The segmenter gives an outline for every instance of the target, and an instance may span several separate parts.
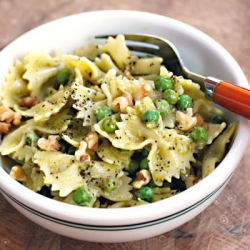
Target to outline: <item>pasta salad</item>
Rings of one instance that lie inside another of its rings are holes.
[[[1,156],[11,157],[15,162],[10,170],[10,175],[29,189],[53,199],[75,205],[102,208],[129,207],[158,201],[173,196],[196,184],[212,172],[225,155],[227,147],[237,128],[236,122],[229,124],[225,119],[221,110],[211,105],[202,92],[199,85],[181,76],[177,76],[164,67],[162,57],[139,57],[131,53],[127,47],[123,34],[114,38],[110,37],[104,45],[89,45],[68,54],[57,52],[53,55],[37,51],[29,51],[22,60],[16,60],[6,76],[2,87],[0,113],[0,131],[2,138],[0,149]]]

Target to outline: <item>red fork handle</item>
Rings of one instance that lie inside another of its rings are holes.
[[[225,81],[222,81],[215,85],[213,92],[213,101],[229,110],[234,112],[248,119],[250,119],[250,90],[249,90],[245,88],[234,85]]]

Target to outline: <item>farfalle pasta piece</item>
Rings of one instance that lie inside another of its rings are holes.
[[[132,199],[132,194],[130,192],[132,188],[130,184],[131,180],[123,170],[123,166],[114,164],[109,164],[104,162],[96,161],[92,161],[88,166],[87,171],[82,171],[83,173],[89,181],[88,182],[90,187],[97,189],[99,194],[100,195],[112,201],[123,201]]]
[[[75,68],[79,69],[79,70],[83,76],[84,79],[94,82],[98,80],[102,75],[103,74],[94,62],[90,61],[88,58],[84,57],[79,57],[75,55],[63,55],[62,58],[62,60],[64,64],[66,67],[75,69]]]
[[[35,122],[42,122],[47,120],[51,116],[54,114],[58,113],[67,103],[71,95],[71,90],[66,88],[66,89],[62,88],[50,96],[46,98],[45,99],[45,100],[34,106],[29,109],[24,110],[16,106],[15,109],[23,116],[30,117],[34,117]]]
[[[160,70],[160,74],[158,75],[169,77],[169,78],[173,77],[173,72],[169,71],[165,66],[161,65]]]
[[[160,71],[161,63],[162,65],[163,60],[161,57],[145,58],[138,58],[138,57],[132,61],[134,62],[132,63],[130,63],[129,71],[130,71],[132,75],[149,75],[153,74],[158,75]]]
[[[85,126],[83,127],[92,125],[96,122],[95,113],[97,108],[106,105],[106,100],[104,95],[93,89],[77,84],[77,82],[74,82],[71,87],[72,93],[71,98],[76,102],[71,106],[80,112],[77,113],[76,119],[77,118],[81,119],[80,118],[84,119],[82,125]]]
[[[30,131],[34,131],[36,130],[44,133],[51,134],[57,134],[66,130],[70,121],[71,116],[69,115],[67,110],[65,110],[65,111],[59,114],[52,117],[48,120],[42,123],[37,123],[33,120],[28,120],[26,123],[19,127],[10,134],[5,136],[0,146],[0,151],[2,155],[7,155],[12,153],[18,150],[25,145],[25,142],[26,136]]]
[[[10,155],[12,159],[21,164],[25,164],[32,165],[32,158],[35,152],[36,152],[36,149],[37,148],[26,145],[16,150],[18,151],[13,151]]]
[[[225,122],[220,123],[222,124],[214,124],[210,123],[209,125],[208,134],[208,139],[207,144],[211,144],[215,138],[217,138],[226,127],[227,126]]]
[[[175,126],[176,117],[174,109],[173,111],[172,109],[169,113],[162,117],[162,122],[164,127],[169,128],[174,128]]]
[[[153,187],[154,193],[154,200],[153,200],[154,202],[164,199],[168,198],[172,196],[173,196],[173,194],[177,193],[175,192],[174,192],[170,189],[172,188],[166,187],[155,187],[154,189]]]
[[[209,175],[215,168],[216,167],[216,163],[221,161],[225,154],[226,146],[229,142],[237,128],[237,124],[235,123],[231,123],[228,127],[214,142],[208,149],[204,154],[203,158],[202,167],[202,179]]]
[[[106,53],[102,53],[104,54],[101,54],[100,58],[98,57],[95,58],[95,63],[103,72],[107,73],[109,70],[114,69],[116,72],[116,74],[122,74],[122,71],[116,66],[111,57]]]
[[[28,52],[25,57],[23,62],[26,70],[22,78],[28,81],[28,83],[27,87],[30,92],[30,96],[35,96],[39,99],[43,98],[42,97],[42,88],[43,84],[47,82],[51,77],[56,75],[58,72],[60,68],[60,59],[58,54],[57,54],[53,57],[51,57],[48,53],[42,52]]]
[[[171,130],[167,131],[158,131],[159,133],[156,138],[157,138],[156,143],[153,144],[150,152],[148,158],[149,164],[149,168],[155,183],[158,186],[162,186],[164,180],[171,182],[173,177],[179,179],[181,174],[185,174],[189,171],[190,167],[190,163],[195,161],[193,154],[194,146],[191,140],[185,136],[177,134],[175,130]]]
[[[124,70],[126,65],[125,64],[130,56],[130,52],[126,45],[124,36],[120,35],[119,35],[115,37],[117,38],[109,37],[106,43],[102,46],[100,46],[101,52],[109,54],[119,69]]]
[[[100,52],[99,46],[94,42],[88,45],[85,45],[82,47],[75,50],[73,54],[78,56],[81,57],[86,57],[91,60],[94,61],[96,57],[97,57]]]
[[[211,105],[213,104],[204,97],[202,99],[198,99],[194,100],[194,105],[193,109],[194,113],[199,113],[203,111],[204,110],[205,110],[212,113],[216,114],[221,115],[223,114],[222,110],[219,109]]]
[[[101,88],[103,92],[106,96],[107,98],[107,102],[108,106],[112,107],[112,103],[115,98],[122,96],[126,93],[129,93],[134,100],[137,101],[142,100],[144,97],[149,96],[152,100],[156,100],[163,95],[157,91],[153,91],[154,87],[154,82],[150,80],[146,80],[142,78],[135,79],[135,78],[128,79],[127,77],[122,75],[116,76],[116,72],[114,69],[110,69],[106,74],[103,79],[103,83],[101,84]]]
[[[27,81],[22,77],[25,71],[25,68],[23,63],[18,60],[17,60],[12,67],[11,66],[8,73],[6,76],[2,86],[1,96],[2,104],[11,108],[12,108],[17,104],[20,97],[24,96],[29,94],[29,90],[27,88]]]
[[[184,93],[189,95],[192,99],[196,100],[197,99],[204,99],[205,95],[204,92],[201,91],[200,86],[199,84],[195,83],[188,79],[184,79],[183,77],[175,77],[175,82],[176,80],[175,84],[177,84],[176,82],[177,82],[183,87],[184,91]]]
[[[65,110],[59,113],[52,116],[47,120],[42,122],[36,123],[35,121],[34,126],[34,130],[37,130],[46,134],[58,134],[64,132],[68,127],[71,121],[72,115],[68,114],[71,112],[67,109],[65,109]]]
[[[18,150],[25,145],[25,134],[30,128],[30,127],[34,125],[34,121],[30,120],[25,124],[21,126],[15,130],[11,133],[5,136],[0,146],[0,151],[2,155],[7,155],[12,153]]]
[[[51,185],[51,191],[59,191],[60,196],[64,197],[71,193],[72,191],[77,189],[86,184],[86,182],[79,173],[80,173],[81,169],[80,165],[74,161],[74,156],[69,155],[56,151],[52,152],[44,151],[37,151],[34,156],[34,162],[39,166],[41,171],[43,171],[45,176],[44,179],[44,184]]]
[[[127,201],[131,199],[132,199],[133,196],[130,191],[132,190],[132,186],[130,185],[131,179],[125,174],[119,178],[109,178],[102,180],[101,186],[105,186],[99,190],[100,195],[111,201],[117,202],[122,201]]]
[[[131,80],[124,77],[123,79],[122,75],[116,76],[116,72],[114,69],[110,69],[105,75],[103,79],[103,83],[101,85],[101,89],[106,96],[107,100],[107,104],[111,107],[113,100],[118,97],[123,95],[124,92],[127,92],[133,95],[135,88],[134,81],[136,80]]]
[[[25,173],[26,173],[27,179],[24,183],[23,181],[23,185],[32,190],[36,192],[40,191],[45,184],[44,183],[44,175],[43,171],[41,171],[39,167],[31,161],[26,161],[24,165],[22,167]]]
[[[133,75],[142,75],[159,74],[160,70],[161,62],[162,64],[163,60],[161,57],[145,58],[140,58],[134,55],[131,55],[129,50],[127,46],[126,45],[125,39],[123,35],[119,35],[114,38],[113,37],[109,37],[107,41],[101,48],[102,55],[109,54],[112,59],[115,63],[115,64],[119,69],[123,71],[127,68],[131,73]],[[109,61],[107,57],[105,55],[104,61],[105,59],[106,67],[108,61]],[[109,65],[111,66],[110,62]],[[98,58],[97,61],[99,61]],[[107,66],[106,69],[107,71]]]
[[[81,119],[79,119],[75,118],[71,120],[68,126],[67,130],[61,133],[61,137],[67,142],[71,145],[75,147],[79,147],[80,142],[86,135],[90,130],[88,127],[84,127],[83,128]]]
[[[108,163],[111,164],[119,164],[123,166],[124,166],[124,168],[128,167],[129,162],[131,157],[133,153],[133,151],[125,150],[123,150],[113,147],[109,141],[105,139],[102,139],[102,142],[98,148],[97,153],[97,154],[103,161]]]

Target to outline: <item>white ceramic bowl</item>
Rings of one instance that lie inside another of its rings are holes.
[[[191,188],[173,197],[152,204],[129,208],[109,209],[97,209],[74,206],[58,202],[39,195],[23,186],[9,176],[4,169],[6,163],[2,161],[0,169],[0,190],[9,202],[25,216],[43,227],[60,234],[77,239],[100,242],[121,242],[138,240],[158,235],[173,229],[193,218],[213,202],[225,186],[240,160],[248,143],[249,135],[248,121],[229,112],[225,112],[230,120],[239,122],[238,130],[231,149],[218,167],[206,178]],[[25,34],[7,46],[0,54],[0,82],[3,82],[3,78],[15,59],[22,58],[28,50],[43,50],[50,52],[59,48],[64,52],[69,52],[91,41],[95,35],[124,33],[143,33],[157,35],[167,39],[176,45],[186,64],[192,70],[206,76],[210,75],[230,81],[244,87],[248,86],[247,80],[239,66],[226,50],[208,36],[196,29],[178,21],[165,17],[153,14],[133,11],[97,11],[69,16],[41,26]]]

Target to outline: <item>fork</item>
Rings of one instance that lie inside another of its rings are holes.
[[[127,46],[131,51],[134,51],[139,53],[143,53],[143,55],[158,56],[163,58],[163,63],[169,71],[173,72],[176,76],[182,76],[185,78],[190,79],[200,85],[201,89],[205,94],[206,98],[223,107],[250,120],[250,90],[244,88],[223,80],[218,79],[214,77],[205,77],[190,71],[185,65],[178,51],[174,45],[169,41],[156,36],[149,35],[129,34],[125,34],[124,36],[126,40]],[[97,39],[106,39],[111,36],[116,38],[116,35],[102,35],[94,37]]]

